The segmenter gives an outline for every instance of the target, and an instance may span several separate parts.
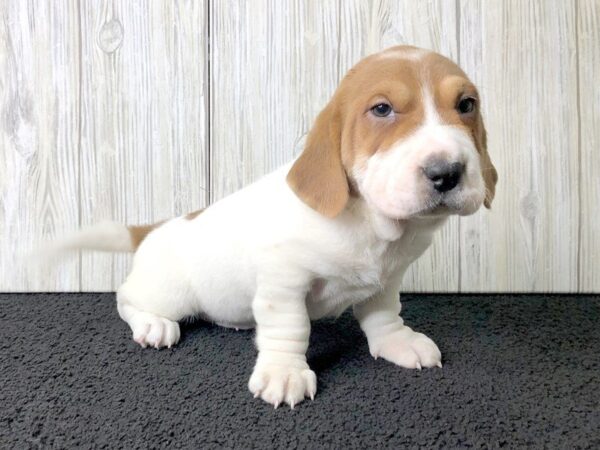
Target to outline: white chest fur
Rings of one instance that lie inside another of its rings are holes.
[[[314,280],[307,298],[307,304],[311,320],[326,316],[337,316],[350,306],[368,299],[379,293],[394,279],[401,278],[407,267],[425,251],[431,242],[433,232],[440,224],[431,220],[399,224],[384,224],[389,228],[381,230],[381,223],[373,230],[359,230],[363,233],[352,245],[348,245],[347,254],[337,260],[337,270],[326,277],[319,277]],[[397,238],[392,241],[380,238],[381,234],[390,231],[389,227],[396,227]]]

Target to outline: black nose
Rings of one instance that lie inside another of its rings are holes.
[[[424,173],[431,181],[435,189],[439,192],[444,192],[452,190],[459,182],[464,169],[464,164],[458,162],[450,163],[446,161],[437,160],[430,163],[425,167],[423,169]]]

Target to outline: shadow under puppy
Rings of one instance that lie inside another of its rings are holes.
[[[488,208],[494,196],[497,175],[486,149],[486,140],[477,89],[457,65],[437,53],[401,45],[367,57],[349,71],[310,131],[304,151],[297,159],[204,210],[149,226],[127,226],[107,222],[83,230],[59,244],[64,248],[83,248],[112,251],[135,251],[132,271],[117,293],[118,314],[131,326],[134,340],[144,347],[171,347],[180,339],[179,320],[196,315],[226,327],[256,328],[257,361],[249,382],[250,392],[277,407],[282,401],[293,407],[306,397],[315,398],[317,380],[306,359],[311,320],[336,315],[351,306],[367,338],[371,354],[406,368],[441,367],[441,352],[432,340],[402,324],[398,294],[405,269],[429,247],[433,234],[451,214],[471,215],[484,203]]]

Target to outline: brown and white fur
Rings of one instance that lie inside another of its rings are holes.
[[[366,58],[350,70],[310,131],[304,151],[296,160],[199,212],[169,220],[153,226],[127,227],[109,222],[82,231],[62,244],[66,247],[135,252],[132,271],[117,293],[118,314],[130,325],[134,340],[144,347],[172,347],[180,338],[178,321],[195,315],[227,327],[243,328],[256,327],[257,360],[248,385],[251,393],[276,406],[283,402],[293,407],[307,397],[314,398],[317,380],[306,359],[311,320],[337,315],[351,306],[367,338],[371,354],[406,368],[441,367],[441,352],[432,340],[405,325],[399,315],[401,307],[398,296],[404,270],[430,246],[433,234],[451,214],[471,215],[483,204],[489,207],[494,195],[497,176],[488,154],[478,92],[458,66],[438,54],[412,47],[395,47]]]

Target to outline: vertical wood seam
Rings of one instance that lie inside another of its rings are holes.
[[[338,81],[337,79],[338,84],[342,78],[343,74],[341,72],[341,64],[340,60],[341,52],[341,31],[342,15],[341,4],[342,0],[338,0],[338,4],[337,9],[338,15],[337,20],[338,18],[337,29],[337,62],[336,60],[337,66],[336,70]]]
[[[211,204],[212,200],[212,128],[213,108],[212,101],[212,82],[211,73],[212,47],[211,38],[212,40],[211,27],[212,18],[211,11],[212,11],[211,4],[212,0],[206,0],[205,23],[205,56],[206,60],[205,67],[206,99],[205,103],[206,113],[206,134],[205,138],[206,154],[206,175],[205,206],[207,207]]]
[[[577,116],[577,144],[578,176],[577,192],[578,208],[577,246],[577,259],[576,263],[577,283],[577,293],[582,293],[581,265],[582,231],[582,203],[581,188],[582,172],[581,125],[581,115],[580,111],[581,107],[580,78],[580,64],[579,41],[579,2],[575,0],[575,44],[576,66]]]
[[[81,5],[78,0],[77,5],[78,31],[78,71],[79,75],[78,86],[78,109],[78,131],[77,146],[78,164],[77,163],[78,172],[78,228],[82,228],[82,211],[83,207],[82,202],[82,183],[83,185],[82,176],[82,157],[81,153],[82,149],[82,134],[83,112],[82,97],[83,99],[82,86],[83,75],[82,70],[82,44],[83,40],[82,35],[82,24]],[[81,250],[78,250],[78,275],[78,291],[82,293],[83,285],[83,269],[82,265],[83,259]]]

